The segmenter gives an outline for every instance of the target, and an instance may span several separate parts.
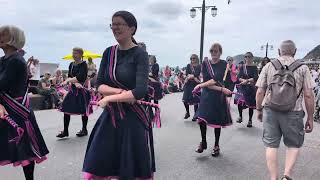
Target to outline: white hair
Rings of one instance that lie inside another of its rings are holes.
[[[279,51],[280,51],[280,55],[283,56],[294,56],[296,52],[296,47],[295,43],[291,40],[288,40],[284,41],[281,43]]]
[[[8,45],[16,48],[17,49],[22,49],[24,47],[25,43],[25,38],[24,31],[17,27],[15,26],[7,25],[5,26],[1,26],[0,28],[0,32],[8,31],[10,36],[10,38],[9,42],[5,43]]]

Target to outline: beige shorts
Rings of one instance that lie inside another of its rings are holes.
[[[263,137],[262,139],[266,147],[275,148],[279,147],[282,136],[283,136],[283,140],[285,145],[290,148],[299,148],[303,145],[304,139],[304,126],[303,119],[305,115],[304,111],[281,112],[274,111],[269,108],[263,108]]]

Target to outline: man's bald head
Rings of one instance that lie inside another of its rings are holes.
[[[294,57],[296,53],[296,47],[295,43],[291,40],[285,40],[287,41],[283,41],[280,46],[279,51],[279,55],[282,56],[290,56]]]

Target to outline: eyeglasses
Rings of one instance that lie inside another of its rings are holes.
[[[243,56],[246,58],[252,58],[252,56]]]
[[[218,50],[210,49],[210,51],[208,52],[213,53],[218,53],[220,51]]]
[[[191,58],[190,59],[190,60],[194,60],[198,59],[193,57]]]
[[[113,29],[117,27],[121,28],[119,27],[129,26],[125,23],[113,23],[109,25],[110,27],[110,29]]]

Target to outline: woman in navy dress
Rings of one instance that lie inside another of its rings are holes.
[[[0,145],[1,149],[0,158],[0,165],[13,164],[14,167],[22,165],[26,180],[33,180],[33,178],[35,163],[39,163],[45,160],[46,156],[49,152],[47,148],[36,121],[34,113],[29,105],[28,92],[28,80],[27,65],[25,60],[17,50],[23,48],[25,41],[24,32],[18,28],[13,26],[2,26],[0,29],[0,48],[3,49],[5,55],[0,58]]]
[[[149,86],[152,87],[153,94],[150,98],[154,100],[154,103],[158,104],[159,100],[161,100],[163,96],[163,91],[161,83],[159,79],[159,64],[158,64],[155,56],[150,56],[149,59]]]
[[[201,136],[202,140],[200,144],[196,150],[197,153],[201,153],[207,148],[207,144],[206,137],[207,126],[214,128],[215,136],[215,143],[211,155],[214,156],[218,156],[220,153],[219,141],[221,132],[221,128],[231,125],[232,121],[228,102],[227,101],[227,95],[230,95],[232,92],[228,89],[223,87],[223,79],[227,64],[226,61],[219,60],[222,53],[222,48],[220,44],[216,43],[212,45],[210,51],[212,60],[205,59],[202,65],[203,82],[195,87],[195,89],[202,88],[199,108],[196,114],[197,119],[200,127]]]
[[[242,113],[243,109],[248,108],[249,108],[249,120],[247,126],[247,127],[251,128],[252,126],[252,119],[254,112],[255,107],[256,105],[256,101],[255,97],[256,93],[255,82],[257,81],[258,77],[258,71],[257,67],[253,64],[253,55],[250,51],[245,54],[245,64],[240,69],[238,77],[240,82],[240,84],[238,88],[239,93],[243,96],[238,103],[239,118],[237,122],[240,123],[242,122]]]
[[[68,128],[69,128],[70,118],[71,115],[82,115],[82,129],[76,135],[80,137],[88,135],[87,127],[88,117],[91,112],[90,105],[91,96],[88,90],[84,88],[84,84],[87,78],[88,71],[86,62],[82,60],[83,52],[82,48],[73,48],[73,54],[74,62],[71,62],[69,66],[68,79],[61,84],[65,85],[69,85],[69,90],[64,99],[61,106],[60,111],[64,113],[64,130],[59,133],[56,137],[61,138],[68,137],[69,133]]]
[[[198,104],[200,100],[200,98],[192,93],[192,92],[196,86],[200,83],[200,79],[201,67],[199,64],[199,58],[196,54],[192,54],[190,58],[191,63],[187,65],[186,70],[186,76],[184,88],[183,98],[182,100],[184,104],[186,111],[186,113],[184,119],[190,118],[189,105],[194,105],[194,110],[195,114],[198,108]],[[194,116],[192,120],[195,121],[196,119]]]
[[[148,55],[143,49],[137,46],[133,37],[137,28],[137,22],[134,16],[130,12],[124,11],[120,11],[113,14],[111,28],[115,38],[119,44],[108,48],[104,52],[99,71],[98,80],[98,91],[105,97],[98,103],[100,107],[104,107],[104,111],[99,118],[90,136],[84,161],[83,170],[85,173],[85,179],[89,180],[94,179],[110,179],[133,180],[138,179],[149,180],[153,179],[153,174],[155,170],[154,152],[153,148],[152,129],[145,107],[136,102],[147,95],[148,73]]]

